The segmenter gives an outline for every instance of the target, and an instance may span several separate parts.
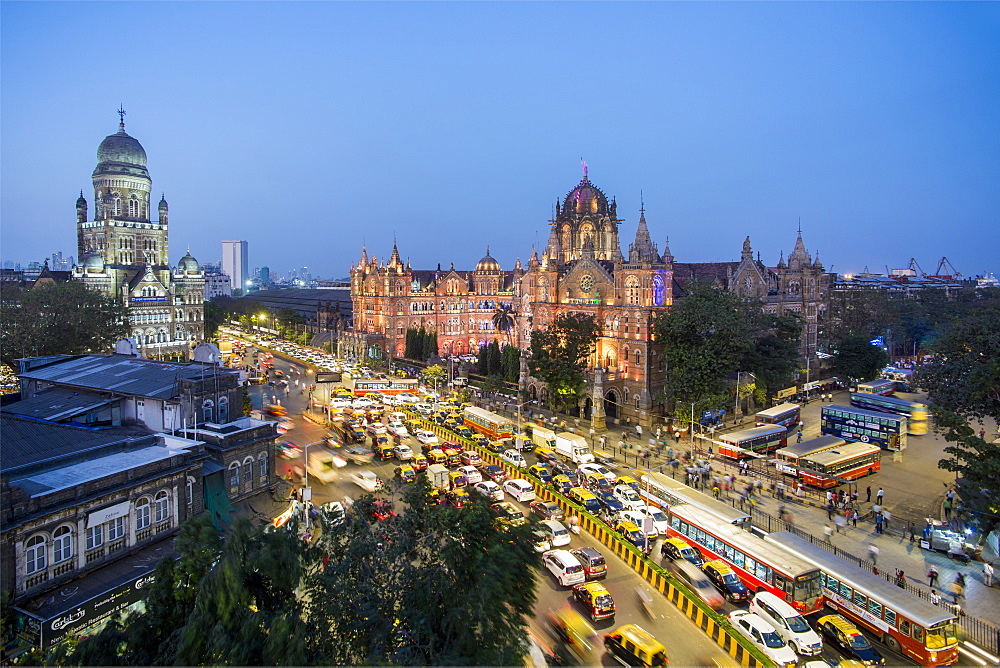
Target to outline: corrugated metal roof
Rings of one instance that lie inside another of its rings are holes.
[[[75,416],[111,403],[113,399],[97,393],[61,388],[52,388],[29,398],[3,406],[0,410],[5,413],[35,418],[57,422]]]
[[[100,391],[113,391],[117,393],[164,399],[172,398],[176,393],[176,385],[179,380],[207,380],[214,376],[239,375],[236,371],[194,363],[170,363],[118,355],[86,355],[66,361],[57,361],[20,374],[21,379],[32,379]]]
[[[4,413],[0,415],[0,428],[4,437],[0,441],[0,471],[6,475],[16,469],[27,465],[113,443],[139,438],[143,438],[143,434],[133,430],[95,430],[58,424]],[[147,431],[146,437],[155,440]]]

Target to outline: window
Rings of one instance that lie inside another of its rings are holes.
[[[186,482],[186,503],[190,506],[193,502],[194,489],[194,477],[187,477]]]
[[[863,610],[867,607],[867,596],[861,593],[856,590],[854,593],[854,604],[858,606]]]
[[[873,599],[869,598],[868,603],[868,609],[871,614],[880,619],[882,616],[882,607],[880,603]]]
[[[169,507],[169,497],[166,491],[159,491],[154,500],[154,507],[155,521],[158,523],[165,521],[169,518],[170,514]]]
[[[625,303],[631,305],[637,305],[640,303],[639,298],[639,291],[640,287],[638,278],[631,276],[626,279],[625,286]]]
[[[247,482],[252,482],[252,470],[253,462],[252,458],[249,457],[244,460],[243,467],[243,480]]]
[[[219,401],[218,414],[218,418],[220,423],[224,424],[228,422],[228,397],[222,397]]]
[[[913,624],[912,629],[912,636],[915,640],[921,644],[925,643],[924,642],[924,629],[921,627]]]
[[[904,619],[899,620],[899,629],[902,634],[906,635],[910,635],[910,622]]]
[[[258,474],[260,478],[267,478],[268,474],[268,457],[266,453],[260,455],[258,459]]]
[[[205,400],[203,403],[203,421],[208,422],[212,422],[214,417],[214,403],[210,400]]]
[[[240,467],[238,462],[234,462],[229,466],[230,472],[230,487],[238,487],[240,483]]]
[[[108,531],[107,529],[108,541],[114,541],[124,537],[126,532],[126,517],[120,517],[107,522]]]
[[[86,549],[89,550],[96,548],[102,545],[104,541],[103,534],[104,536],[104,525],[98,525],[87,530],[86,539]]]
[[[885,609],[884,612],[884,620],[891,626],[896,626],[896,614],[893,610]]]
[[[25,551],[26,559],[26,574],[32,574],[41,571],[46,567],[46,541],[44,536],[36,535],[27,542]]]
[[[63,525],[56,530],[53,535],[53,563],[59,563],[69,559],[73,556],[73,533],[71,527]]]
[[[135,524],[136,530],[141,530],[147,528],[151,523],[151,513],[150,502],[148,498],[142,498],[137,501],[135,505]]]

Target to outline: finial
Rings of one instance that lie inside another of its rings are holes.
[[[586,181],[588,180],[588,166],[581,156],[580,160],[583,170],[583,180]]]
[[[188,245],[186,249],[187,256],[188,255],[190,255],[190,246]]]
[[[83,193],[81,188],[80,192],[80,196],[81,198],[83,197]]]
[[[486,255],[489,256],[490,254],[490,247],[491,246],[487,245],[486,250]]]
[[[801,216],[799,216],[798,219],[798,233],[801,233]]]
[[[644,191],[640,190],[640,213],[644,212],[644,205],[643,192]]]
[[[126,112],[121,104],[120,107],[117,111],[120,117],[120,130],[124,132],[124,119]]]

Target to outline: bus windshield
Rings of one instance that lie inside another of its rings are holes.
[[[934,626],[929,629],[926,636],[926,645],[929,649],[936,650],[951,646],[957,643],[957,631],[955,622],[945,622]]]
[[[818,570],[805,576],[795,581],[793,599],[798,602],[805,602],[818,597],[820,594],[820,582],[822,575]]]

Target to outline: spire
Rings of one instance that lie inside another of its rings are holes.
[[[119,105],[121,106],[117,112],[120,117],[119,132],[123,134],[125,133],[125,128],[124,119],[126,112],[123,107],[123,105]]]
[[[514,269],[519,272],[523,270],[523,267],[520,259],[519,256],[516,259],[516,261]]]
[[[363,267],[364,266],[368,264],[368,258],[367,254],[366,247],[364,244],[361,256],[360,263]]]
[[[752,261],[752,250],[751,245],[750,238],[751,237],[747,236],[743,244],[741,259],[745,261]]]
[[[806,265],[811,264],[809,257],[804,245],[802,238],[801,230],[798,230],[796,242],[792,253],[790,254],[788,262],[789,270],[797,271]]]
[[[394,239],[394,243],[390,259],[387,265],[392,267],[401,266],[401,261],[395,240]]]
[[[779,269],[785,267],[785,263],[783,255],[783,251],[780,252],[779,260],[777,266]]]
[[[673,262],[673,257],[669,245],[669,239],[668,236],[665,240],[665,249],[662,258],[662,263],[669,264]]]
[[[629,253],[629,261],[634,263],[639,262],[647,263],[656,261],[657,257],[656,250],[651,241],[644,215],[644,208],[640,208],[640,217],[634,243],[630,246]]]

